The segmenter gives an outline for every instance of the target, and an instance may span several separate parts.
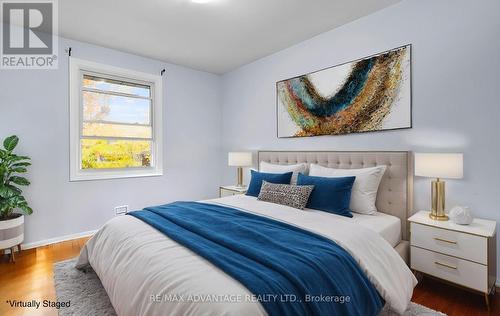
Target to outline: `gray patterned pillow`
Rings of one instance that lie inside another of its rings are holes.
[[[260,192],[258,196],[258,200],[260,200],[274,203],[288,206],[302,210],[306,205],[308,201],[309,197],[311,193],[314,188],[314,185],[298,185],[280,184],[276,184],[265,181],[263,181]]]

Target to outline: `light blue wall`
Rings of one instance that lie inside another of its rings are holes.
[[[97,229],[114,215],[114,206],[128,204],[132,210],[179,199],[200,199],[217,197],[222,168],[221,139],[221,81],[219,76],[70,40],[60,39],[59,70],[0,70],[0,136],[16,134],[21,138],[19,153],[29,155],[34,159],[29,175],[32,185],[25,191],[35,214],[26,218],[25,243],[37,242],[41,240]],[[164,80],[164,176],[157,177],[79,182],[69,182],[69,149],[68,58],[64,51],[67,46],[73,47],[73,56],[79,58],[149,73],[158,73],[163,68],[167,68]]]
[[[498,158],[500,154],[499,100],[500,46],[500,2],[495,0],[468,1],[440,0],[408,0],[400,3],[242,67],[222,77],[83,43],[61,39],[59,69],[50,71],[0,71],[0,135],[17,134],[21,137],[20,152],[34,157],[30,177],[34,183],[25,191],[36,213],[26,219],[26,243],[96,229],[113,216],[113,206],[128,204],[133,209],[180,199],[198,199],[216,197],[218,184],[235,183],[235,169],[226,167],[228,150],[378,150],[457,151],[465,153],[465,179],[448,182],[448,205],[469,205],[475,216],[500,220],[497,200],[500,195]],[[164,140],[165,174],[161,177],[69,183],[68,92],[67,58],[62,50],[71,45],[75,57],[156,74],[162,67],[167,69],[164,85]],[[408,43],[412,43],[413,99],[413,129],[343,136],[285,139],[276,139],[275,88],[276,81],[387,50]],[[415,187],[415,208],[423,209],[429,206],[429,180],[416,178]]]
[[[500,195],[500,121],[500,0],[469,1],[465,0],[411,0],[400,3],[242,67],[223,76],[223,139],[224,151],[237,150],[396,150],[465,152],[464,179],[447,182],[448,205],[469,205],[475,216],[500,221],[499,199]],[[413,128],[409,130],[381,132],[343,136],[325,136],[309,138],[281,139],[276,138],[275,82],[281,80],[387,50],[408,43],[412,43],[413,99]],[[415,209],[424,209],[429,207],[430,184],[428,179],[417,178],[415,185]],[[225,166],[226,157],[223,161],[225,183],[234,183],[235,171]]]

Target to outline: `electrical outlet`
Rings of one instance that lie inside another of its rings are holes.
[[[127,213],[128,211],[128,205],[124,205],[122,206],[118,206],[114,208],[116,216],[117,215],[122,215]]]

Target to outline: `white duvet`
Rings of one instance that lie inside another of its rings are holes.
[[[122,316],[155,315],[266,315],[265,311],[261,305],[243,285],[206,260],[135,217],[129,216],[119,216],[106,223],[87,243],[83,248],[77,263],[78,269],[90,264],[99,277],[118,315]],[[377,233],[360,225],[340,220],[334,215],[320,211],[298,210],[285,206],[259,201],[252,197],[240,195],[213,200],[206,202],[224,204],[257,214],[283,221],[332,239],[351,254],[392,310],[402,314],[407,308],[417,281],[405,263],[393,248]]]

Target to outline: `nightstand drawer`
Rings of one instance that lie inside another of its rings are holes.
[[[411,248],[411,268],[416,270],[472,289],[473,289],[486,293],[488,292],[488,277],[487,266],[461,259],[441,254],[413,246]]]
[[[487,265],[487,238],[470,234],[448,230],[415,223],[411,223],[411,245],[417,246],[423,248],[445,254],[465,259]]]
[[[220,197],[224,197],[236,195],[240,194],[242,194],[237,192],[226,190],[221,190],[220,193]]]
[[[220,186],[219,189],[219,197],[224,197],[242,194],[244,194],[247,192],[247,188],[246,187],[228,186]]]

